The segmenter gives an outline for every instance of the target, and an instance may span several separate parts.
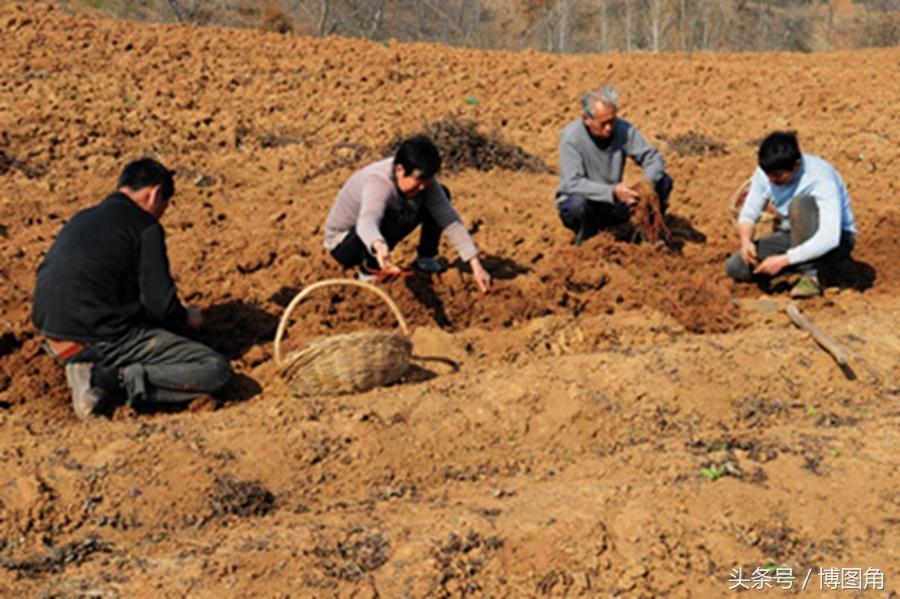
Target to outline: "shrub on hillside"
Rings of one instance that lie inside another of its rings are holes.
[[[293,22],[289,16],[284,12],[280,3],[276,0],[268,0],[262,4],[260,11],[260,16],[259,29],[263,31],[285,34],[293,32]]]

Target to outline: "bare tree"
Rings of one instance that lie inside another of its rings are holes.
[[[645,0],[643,7],[643,11],[647,25],[648,35],[650,43],[650,49],[655,53],[660,51],[662,42],[671,23],[670,4],[667,0]]]
[[[816,33],[826,37],[826,45],[850,41],[857,46],[887,46],[900,44],[900,0],[854,0],[852,21],[837,11],[833,0],[273,0],[282,3],[282,8],[297,30],[323,37],[334,33],[371,39],[423,40],[466,46],[515,49],[536,48],[552,52],[664,51],[678,49],[683,51],[810,50],[817,41]],[[172,20],[254,27],[262,14],[248,8],[248,0],[101,0],[105,10],[119,17],[148,20]]]
[[[624,0],[624,22],[625,39],[626,41],[625,46],[626,52],[630,53],[634,51],[634,24],[635,20],[634,15],[634,0]]]
[[[465,46],[476,45],[484,45],[495,47],[491,40],[491,32],[484,33],[480,31],[481,24],[489,20],[490,13],[480,0],[411,0],[404,2],[393,2],[390,11],[386,11],[384,34],[402,39],[426,40]]]
[[[861,45],[869,47],[878,47],[895,46],[900,44],[900,0],[865,0],[860,4],[863,4],[865,11],[862,24],[863,40]]]
[[[679,46],[682,51],[691,52],[694,48],[694,32],[698,17],[696,8],[696,2],[692,0],[678,0],[678,24]]]
[[[610,48],[609,41],[609,19],[608,0],[599,0],[600,39],[599,50],[604,53],[608,52]]]
[[[717,0],[699,0],[698,11],[700,22],[700,33],[698,46],[701,50],[708,51],[713,49],[713,41],[717,27],[721,20],[717,14],[718,4]]]
[[[372,1],[360,0],[344,0],[349,10],[349,18],[352,22],[351,29],[356,31],[355,35],[361,36],[367,39],[376,39],[381,26],[386,0],[376,0]]]
[[[332,10],[332,0],[293,0],[290,5],[294,10],[298,10],[305,15],[307,19],[315,23],[314,28],[314,35],[321,37],[334,33],[338,25],[333,19]]]
[[[207,8],[206,4],[212,6],[213,2],[202,0],[167,0],[168,3],[175,17],[176,21],[181,22],[188,22],[195,21],[203,8]]]
[[[557,0],[557,9],[559,13],[558,42],[558,52],[566,52],[569,45],[570,21],[572,16],[573,0]]]

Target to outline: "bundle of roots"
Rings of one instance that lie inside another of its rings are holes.
[[[672,243],[672,234],[664,219],[659,197],[651,183],[645,178],[628,185],[638,193],[639,197],[637,205],[632,209],[631,220],[634,227],[633,241],[646,241],[650,243],[655,243],[662,240],[667,244]]]

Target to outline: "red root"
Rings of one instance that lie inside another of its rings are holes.
[[[672,241],[672,234],[665,222],[662,211],[659,197],[651,183],[644,178],[628,185],[639,194],[638,203],[632,211],[631,219],[635,229],[633,236],[633,241],[646,241],[650,243],[655,243],[661,239],[669,245]]]

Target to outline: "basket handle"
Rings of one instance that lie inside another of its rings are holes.
[[[732,193],[729,199],[730,208],[732,212],[736,214],[739,210],[738,204],[740,197],[743,192],[748,191],[752,181],[752,177],[742,182],[740,186]]]
[[[290,314],[297,305],[308,295],[313,291],[326,286],[345,285],[360,287],[372,291],[386,303],[395,316],[404,335],[409,336],[408,327],[403,316],[395,302],[381,289],[369,283],[353,279],[341,278],[339,279],[327,279],[312,284],[306,287],[297,294],[287,306],[280,320],[275,337],[274,346],[275,359],[278,366],[282,366],[281,351],[281,341],[285,331]]]

